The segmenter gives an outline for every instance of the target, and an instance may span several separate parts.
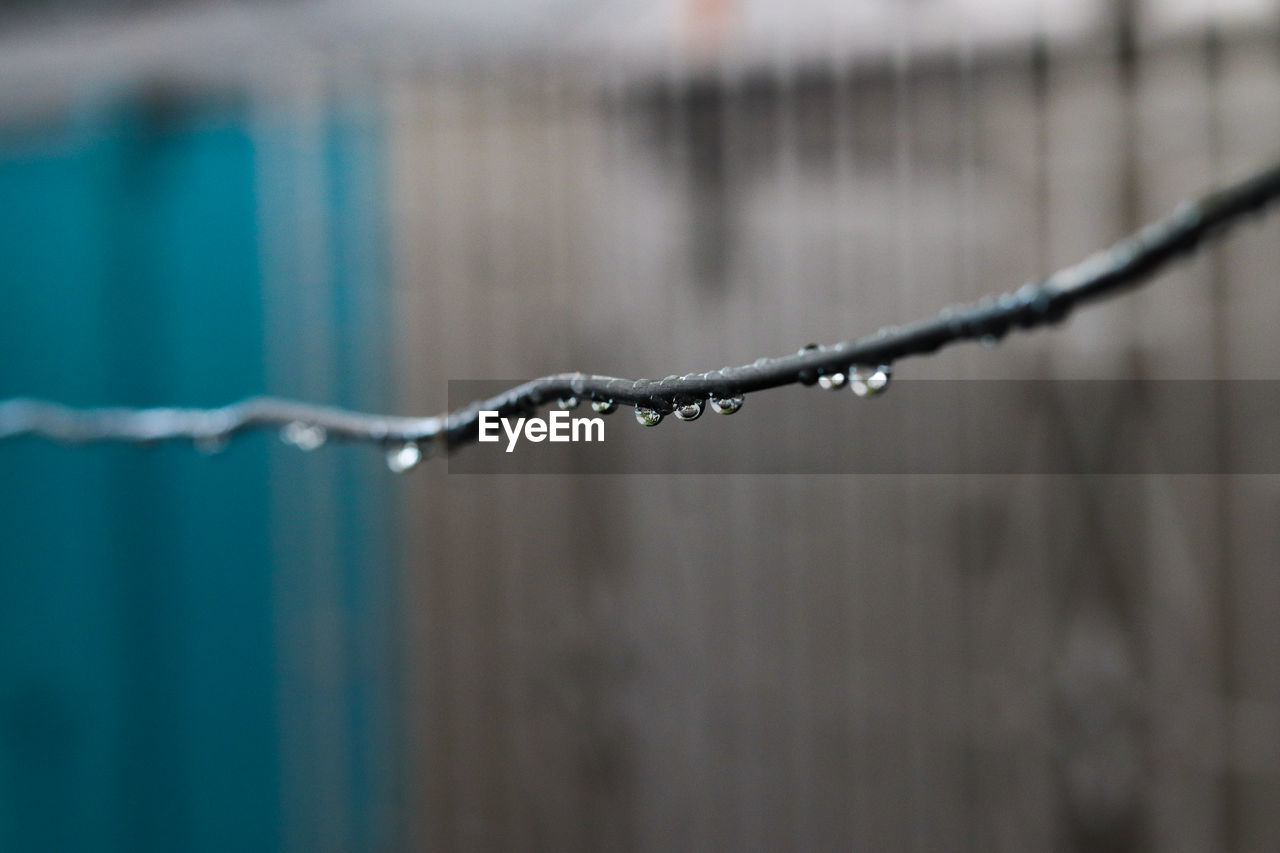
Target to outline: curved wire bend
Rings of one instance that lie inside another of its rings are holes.
[[[418,444],[427,451],[450,450],[477,439],[479,411],[496,410],[502,415],[524,414],[558,398],[574,397],[649,408],[666,415],[681,403],[731,397],[794,383],[813,384],[822,373],[846,371],[851,365],[886,365],[905,357],[930,353],[956,341],[999,339],[1012,329],[1030,329],[1059,322],[1079,305],[1114,295],[1138,284],[1178,257],[1192,252],[1203,240],[1218,236],[1250,214],[1260,213],[1280,195],[1280,166],[1280,161],[1238,182],[1181,205],[1170,214],[1079,263],[1010,292],[942,310],[936,316],[901,327],[886,327],[871,335],[831,345],[807,348],[788,356],[758,359],[754,364],[655,380],[633,380],[578,373],[559,374],[536,379],[454,412],[434,417],[400,417],[361,413],[270,397],[257,397],[217,409],[129,408],[77,409],[46,401],[19,398],[0,402],[0,439],[30,434],[71,443],[110,441],[154,442],[173,439],[221,442],[242,431],[298,425],[321,428],[323,437],[386,444]]]

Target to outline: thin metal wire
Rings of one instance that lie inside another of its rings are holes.
[[[1010,292],[942,310],[937,316],[900,327],[886,327],[871,335],[833,345],[806,348],[793,355],[760,359],[749,365],[656,380],[635,380],[568,372],[536,379],[443,416],[403,417],[355,412],[272,397],[256,397],[221,408],[78,409],[52,402],[20,398],[0,402],[0,439],[31,435],[71,443],[106,441],[153,442],[180,439],[218,443],[244,431],[298,424],[323,430],[325,438],[386,444],[417,443],[427,451],[455,448],[476,440],[480,411],[497,411],[501,416],[524,415],[559,398],[573,397],[648,408],[667,415],[680,403],[735,396],[796,383],[812,385],[823,372],[845,372],[851,365],[884,366],[910,356],[929,354],[955,341],[1000,339],[1013,328],[1027,330],[1060,322],[1078,306],[1118,294],[1143,282],[1176,258],[1191,253],[1203,240],[1216,238],[1252,214],[1259,214],[1280,196],[1280,160],[1238,182],[1178,206],[1174,212],[1083,261]]]

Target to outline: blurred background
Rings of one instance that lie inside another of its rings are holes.
[[[369,447],[303,452],[257,435],[215,454],[183,446],[62,448],[26,438],[0,445],[0,850],[1272,850],[1280,843],[1279,480],[1274,476],[450,476],[440,461],[398,478]],[[30,0],[0,6],[0,391],[80,405],[216,405],[259,392],[406,415],[444,409],[449,379],[520,379],[572,369],[635,377],[708,369],[849,337],[1016,285],[1092,252],[1214,182],[1240,176],[1280,151],[1280,5],[1260,0],[672,0],[659,2],[316,0],[271,3]],[[1082,313],[1062,328],[904,363],[899,374],[932,379],[1278,379],[1280,222],[1267,220],[1131,296]],[[791,387],[754,398],[733,422],[733,453],[766,455],[807,437],[814,392]],[[1049,425],[1080,442],[1107,442],[1113,399],[1094,420]],[[1228,418],[1203,437],[1227,460],[1253,425]],[[908,440],[929,441],[964,425],[903,423]],[[1051,414],[1008,423],[1011,452]],[[772,404],[783,421],[751,418],[752,404]]]

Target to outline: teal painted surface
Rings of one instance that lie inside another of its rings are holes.
[[[340,460],[340,481],[351,486],[338,495],[344,547],[342,561],[345,595],[359,630],[350,640],[357,668],[348,682],[347,703],[357,724],[352,727],[348,767],[353,816],[352,837],[369,841],[374,849],[387,850],[395,843],[394,779],[399,778],[396,744],[401,741],[391,706],[396,675],[394,655],[396,620],[389,616],[398,597],[392,567],[394,558],[389,531],[370,538],[368,531],[388,531],[388,502],[369,499],[383,491],[390,472],[378,460],[371,463],[365,454],[349,454]],[[350,213],[333,236],[335,274],[342,286],[336,287],[339,351],[347,356],[335,370],[341,381],[338,393],[345,403],[357,409],[387,411],[392,392],[389,307],[393,304],[381,236],[389,230],[383,219],[383,148],[377,122],[358,110],[333,123],[328,135],[329,208]]]
[[[282,678],[276,584],[280,576],[305,577],[308,568],[279,527],[280,504],[304,515],[312,504],[290,475],[307,462],[289,457],[267,436],[239,440],[212,459],[185,446],[64,448],[29,439],[0,444],[0,850],[276,850],[326,803],[342,801],[346,848],[382,847],[390,832],[380,813],[391,795],[387,758],[389,629],[385,625],[391,548],[379,516],[387,478],[353,447],[322,463],[344,471],[337,556],[340,606],[347,626],[340,682],[347,696],[338,755],[351,764],[341,787],[313,797],[285,767],[281,744],[297,721],[283,718],[279,708],[307,710],[316,700],[305,680]],[[0,137],[0,397],[29,394],[78,404],[215,405],[270,389],[265,308],[259,200],[260,157],[240,110],[194,106],[157,112],[127,106],[89,112],[63,127]],[[336,126],[329,141],[330,204],[340,211],[360,191],[362,216],[334,218],[323,248],[339,259],[331,289],[341,342],[332,365],[343,398],[375,403],[380,391],[361,378],[385,368],[386,346],[372,333],[387,308],[377,182],[346,183],[362,170],[377,169],[378,137],[366,127],[355,139]]]

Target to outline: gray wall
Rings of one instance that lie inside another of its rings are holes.
[[[1275,476],[448,476],[440,465],[407,481],[404,513],[410,722],[416,841],[436,849],[1271,849],[1280,837],[1280,679],[1276,675],[1280,482]],[[895,66],[784,65],[716,78],[588,76],[558,63],[398,73],[390,85],[403,410],[443,410],[447,379],[519,379],[570,368],[634,377],[707,369],[853,336],[1011,286],[1088,254],[1203,187],[1266,161],[1280,137],[1280,57],[1273,32],[1142,44],[1127,72],[1104,34],[1090,42],[975,56],[910,56]],[[1145,290],[1085,312],[1059,329],[904,363],[898,373],[915,378],[1280,378],[1274,341],[1280,225],[1269,221],[1200,256]],[[809,436],[813,417],[841,414],[815,391],[795,388],[753,396],[735,422],[735,452],[762,455]],[[1064,423],[1036,411],[1006,426],[1012,453],[1023,437],[1051,428],[1082,442],[1107,439],[1107,418]],[[1225,452],[1250,437],[1250,423],[1227,419],[1212,440]],[[955,425],[903,422],[904,440],[932,441]],[[752,407],[779,407],[765,432]],[[625,411],[608,428],[631,428]]]

